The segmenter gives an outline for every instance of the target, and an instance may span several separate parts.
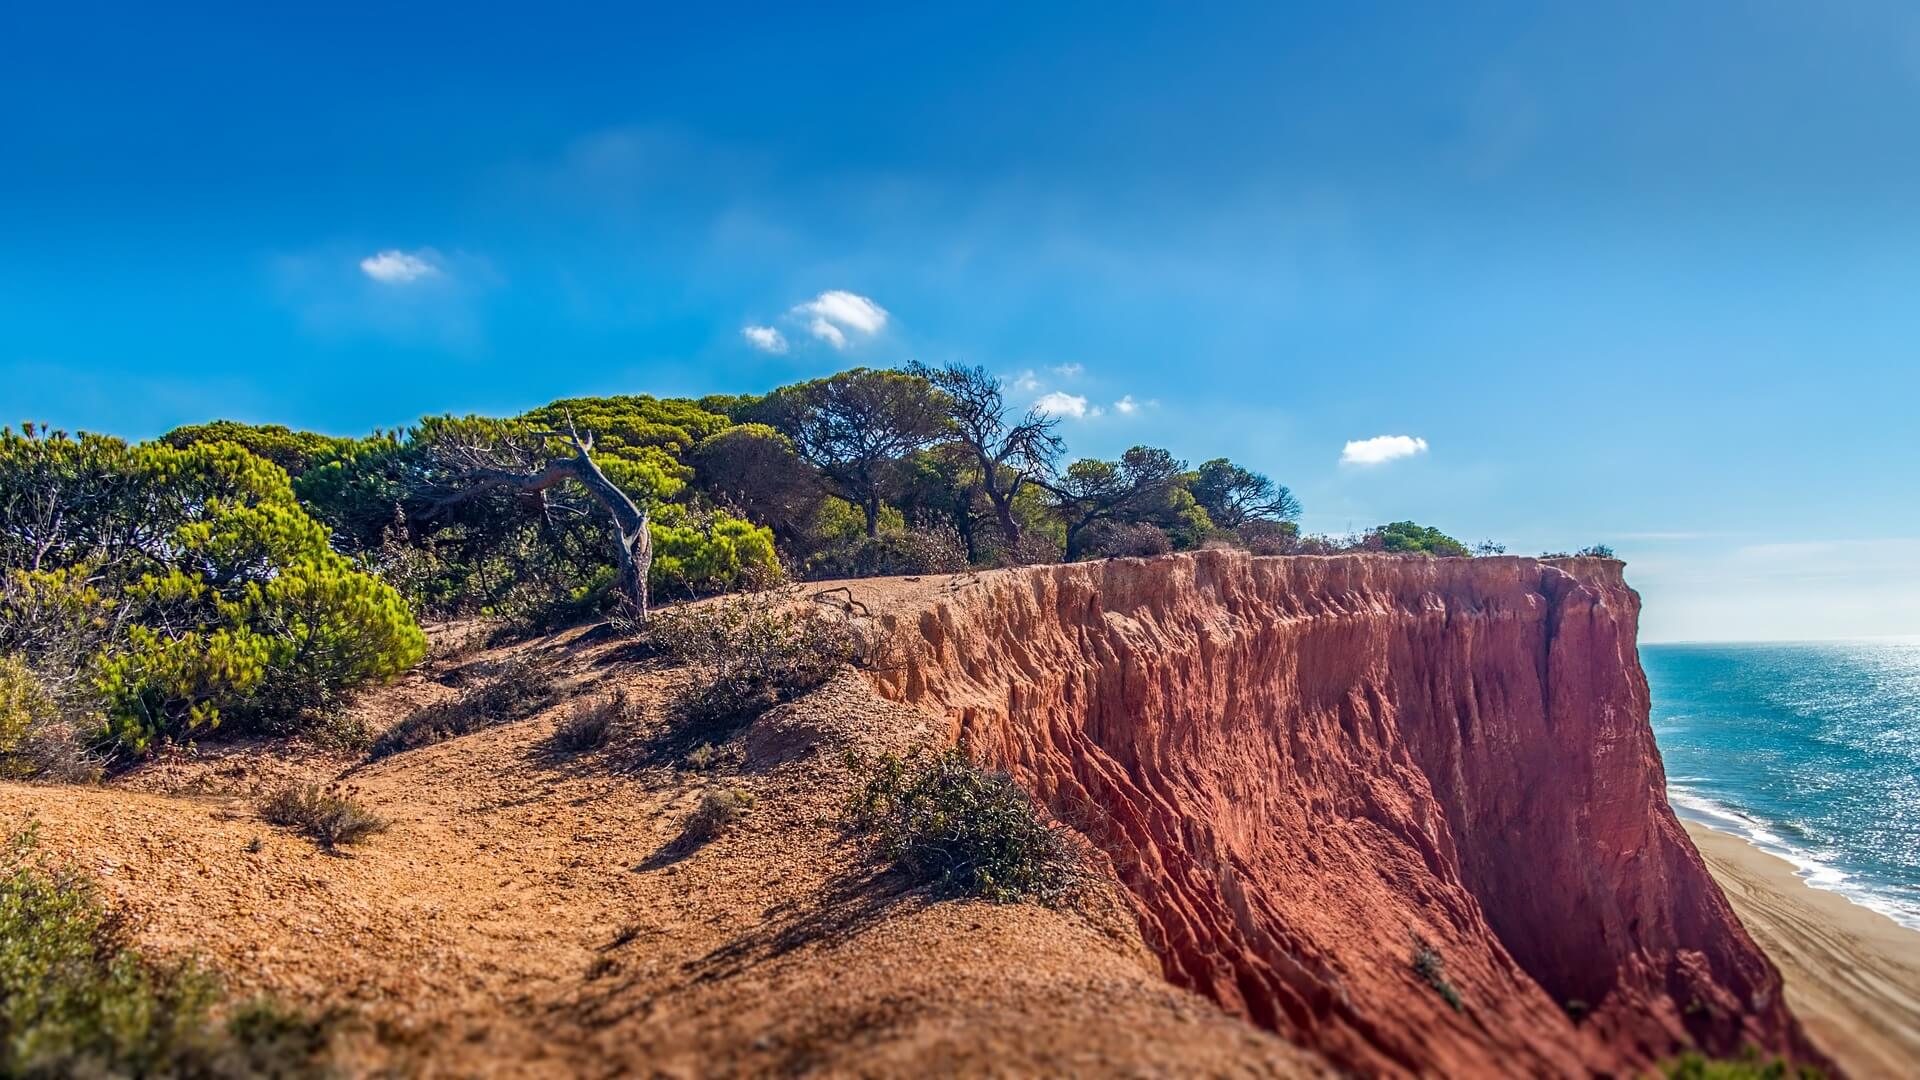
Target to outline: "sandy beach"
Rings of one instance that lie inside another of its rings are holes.
[[[1910,1077],[1920,1074],[1920,934],[1832,892],[1808,887],[1788,863],[1757,849],[1738,837],[1685,821],[1689,833],[1747,929],[1783,972],[1788,1002],[1817,1044],[1854,1077]]]

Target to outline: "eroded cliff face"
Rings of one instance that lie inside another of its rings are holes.
[[[1348,1068],[1370,1073],[1553,1075],[1629,1072],[1690,1045],[1729,1055],[1750,1043],[1771,1052],[1810,1054],[1780,998],[1780,977],[1739,925],[1667,806],[1634,639],[1639,601],[1611,560],[1256,558],[1224,551],[1149,560],[1118,560],[990,574],[911,615],[884,616],[905,646],[902,666],[875,676],[881,692],[947,718],[951,735],[1015,776],[1106,855],[1168,977]],[[1413,962],[1426,947],[1445,965],[1429,979]],[[1457,1010],[1434,984],[1443,980],[1458,993]]]

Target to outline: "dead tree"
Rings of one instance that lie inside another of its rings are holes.
[[[624,600],[637,618],[644,619],[648,612],[647,582],[652,560],[649,509],[643,509],[605,475],[592,458],[593,434],[577,432],[569,419],[568,431],[529,431],[533,445],[505,441],[486,443],[470,440],[449,440],[436,445],[435,451],[451,469],[454,490],[437,498],[430,513],[437,515],[488,492],[502,490],[538,496],[544,501],[547,491],[566,481],[573,481],[588,493],[613,526]],[[570,451],[565,456],[546,458],[544,447],[557,440]]]

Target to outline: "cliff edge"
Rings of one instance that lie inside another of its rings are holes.
[[[900,646],[900,663],[872,677],[882,695],[926,710],[985,761],[1004,767],[1103,854],[1170,980],[1347,1068],[1367,1073],[1557,1075],[1633,1072],[1691,1046],[1730,1056],[1749,1046],[1818,1061],[1781,999],[1781,976],[1744,931],[1668,807],[1634,638],[1640,601],[1610,559],[1408,559],[1374,556],[1260,558],[1208,550],[1180,556],[1032,568],[946,583],[925,603],[891,605],[874,619]]]

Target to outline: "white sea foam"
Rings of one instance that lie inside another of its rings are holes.
[[[1741,838],[1759,850],[1789,862],[1809,886],[1834,892],[1854,903],[1884,915],[1909,928],[1920,930],[1920,906],[1902,897],[1891,896],[1858,879],[1780,834],[1777,827],[1752,815],[1701,794],[1669,778],[1668,799],[1677,816]]]

